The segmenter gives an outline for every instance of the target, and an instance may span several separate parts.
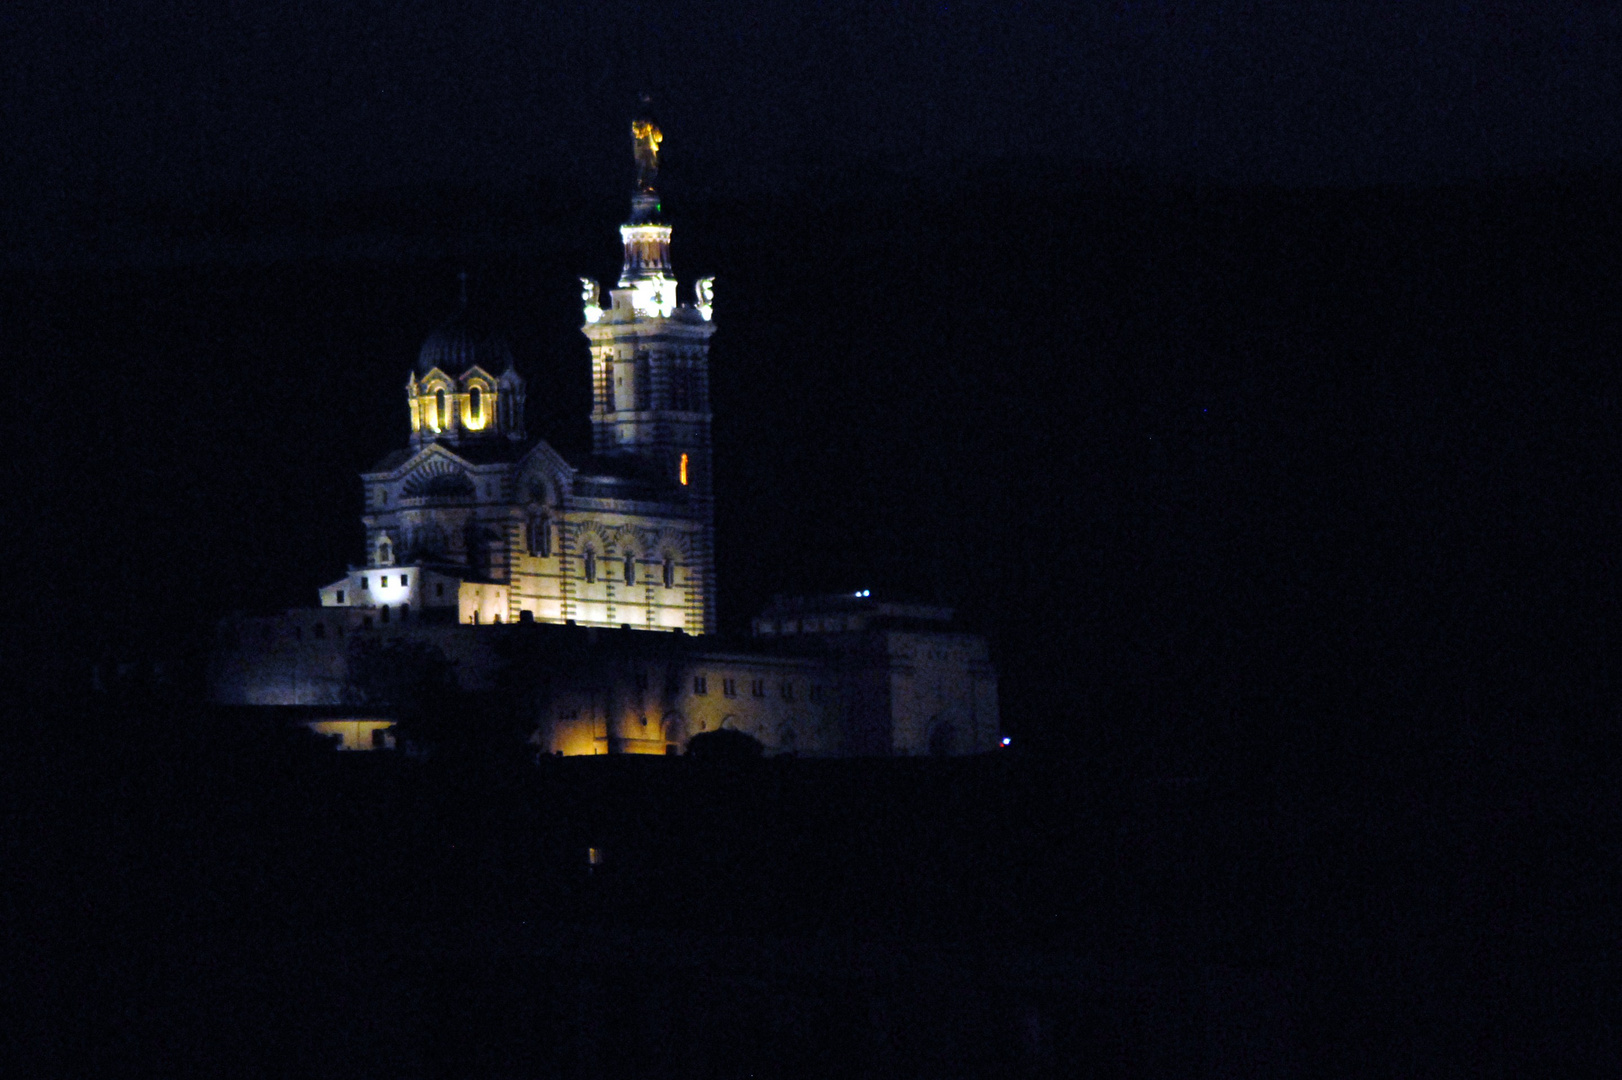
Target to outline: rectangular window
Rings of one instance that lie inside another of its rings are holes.
[[[444,597],[444,582],[440,582],[436,584],[436,597]]]
[[[409,586],[409,575],[403,573],[400,577],[400,582],[402,586]]]
[[[765,696],[764,680],[757,679],[751,681],[751,693],[753,697],[760,698]]]
[[[388,575],[381,575],[380,581],[381,587],[386,588],[388,587],[389,579]]]
[[[361,585],[363,589],[369,589],[369,579],[366,575],[361,578]]]
[[[737,697],[736,680],[731,678],[723,679],[723,692],[725,697]]]
[[[693,680],[693,693],[696,695],[707,695],[707,680],[705,676],[695,676]]]
[[[345,603],[345,590],[336,590],[336,602],[339,606]]]

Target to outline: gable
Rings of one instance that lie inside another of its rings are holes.
[[[431,442],[415,448],[407,447],[392,452],[377,462],[372,469],[362,474],[363,479],[395,479],[422,468],[430,461],[439,460],[464,470],[471,467],[472,463],[452,452],[449,448],[437,442]]]
[[[574,470],[549,444],[543,440],[537,442],[518,462],[517,498],[520,502],[556,505],[566,498],[572,490]]]

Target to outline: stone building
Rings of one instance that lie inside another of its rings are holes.
[[[405,384],[411,441],[363,473],[365,559],[320,591],[320,608],[225,621],[211,668],[212,693],[218,703],[303,708],[349,748],[388,744],[387,719],[337,711],[366,701],[354,672],[357,654],[406,640],[451,664],[462,691],[517,695],[534,717],[536,747],[553,753],[677,752],[693,734],[725,727],[751,733],[772,752],[823,755],[980,752],[999,745],[995,678],[984,639],[953,629],[949,609],[878,602],[866,594],[778,602],[755,622],[748,641],[717,640],[708,342],[713,330],[712,279],[696,281],[691,302],[680,303],[655,184],[660,131],[649,120],[632,125],[639,170],[628,222],[620,227],[624,268],[605,305],[597,282],[583,279],[583,315],[593,393],[591,451],[570,456],[525,432],[525,382],[503,340],[474,330],[463,301],[452,319],[426,339]]]

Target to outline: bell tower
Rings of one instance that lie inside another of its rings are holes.
[[[705,582],[713,580],[713,504],[709,386],[709,339],[714,330],[712,319],[713,278],[696,281],[692,303],[677,303],[677,285],[670,259],[671,226],[664,222],[656,184],[662,131],[646,113],[631,123],[633,147],[637,170],[629,220],[619,228],[623,247],[622,272],[605,305],[598,282],[583,277],[584,333],[590,342],[593,400],[591,417],[594,453],[606,458],[629,457],[640,459],[650,471],[662,477],[703,523],[703,551],[693,553]],[[705,628],[714,628],[714,589],[706,588]]]

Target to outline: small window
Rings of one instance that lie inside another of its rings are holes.
[[[363,576],[361,579],[361,585],[363,589],[370,589],[369,581],[369,577]]]
[[[409,619],[410,611],[410,607],[409,603],[402,603],[400,606],[400,617],[403,622]]]
[[[379,608],[379,619],[382,624],[388,624],[390,621],[391,610],[389,605],[385,604]]]
[[[551,556],[550,527],[549,519],[542,515],[531,520],[529,527],[529,555],[537,557],[547,557]]]
[[[596,580],[596,560],[595,553],[588,549],[584,554],[583,558],[585,579],[587,583],[594,583]]]
[[[389,575],[382,575],[380,579],[380,584],[382,588],[387,588],[389,583]]]
[[[680,455],[679,464],[679,481],[681,485],[686,486],[689,484],[689,458],[688,454],[684,453]]]
[[[675,568],[674,560],[670,557],[666,556],[663,562],[662,571],[662,583],[664,588],[674,588]]]
[[[437,432],[443,431],[447,425],[448,416],[445,393],[442,389],[436,392],[433,428]]]
[[[784,682],[781,686],[781,696],[783,700],[790,701],[794,700],[794,685],[790,682]]]
[[[723,692],[725,696],[730,698],[737,696],[737,689],[736,680],[731,678],[723,679]]]
[[[765,696],[764,680],[758,679],[751,681],[751,693],[753,697],[760,698]]]
[[[625,584],[630,585],[634,585],[636,578],[636,564],[634,552],[628,552],[624,555],[624,566],[623,575]]]
[[[335,596],[336,604],[341,605],[345,604],[345,598],[346,594],[344,590],[337,590]]]
[[[695,676],[693,680],[693,693],[696,695],[707,695],[707,680],[705,676]]]
[[[400,575],[400,584],[403,586],[409,586],[409,575],[405,574]]]
[[[469,392],[469,411],[472,422],[477,425],[481,422],[482,408],[482,390],[475,385]]]
[[[435,594],[437,598],[442,598],[444,595],[444,582],[437,582],[435,585]]]
[[[324,623],[315,623],[312,629],[314,637],[318,639],[324,639],[326,627]]]
[[[386,748],[386,733],[384,728],[374,728],[371,732],[371,742],[374,749]]]

